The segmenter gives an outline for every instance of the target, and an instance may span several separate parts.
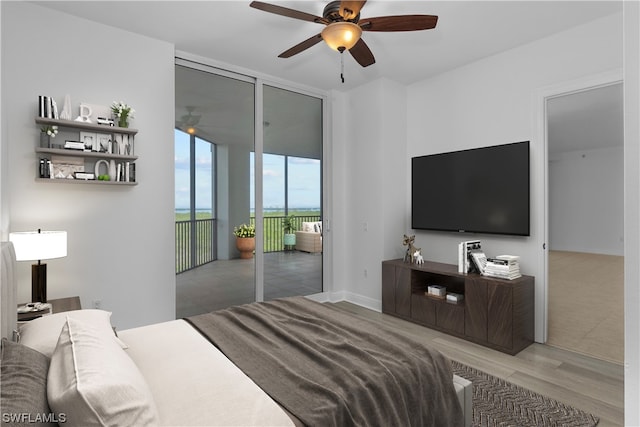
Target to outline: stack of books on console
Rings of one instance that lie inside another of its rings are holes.
[[[506,279],[511,280],[521,277],[519,265],[519,257],[512,255],[501,255],[494,258],[487,258],[484,270],[483,275],[491,277]]]
[[[429,285],[426,293],[424,293],[428,296],[440,299],[445,299],[447,294],[446,289],[447,288],[441,285]]]

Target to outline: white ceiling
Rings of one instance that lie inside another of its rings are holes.
[[[389,78],[403,84],[409,84],[474,61],[622,10],[622,1],[368,1],[360,12],[362,17],[408,14],[427,14],[439,16],[437,28],[425,31],[392,33],[364,32],[363,37],[377,59],[374,65],[362,69],[350,56],[345,57],[345,84],[340,83],[340,55],[322,43],[288,59],[281,59],[276,56],[296,44],[320,32],[324,25],[289,18],[250,8],[248,1],[42,1],[36,3],[74,15],[173,43],[176,49],[323,90],[333,89],[346,90],[381,77]],[[327,1],[276,1],[272,3],[320,16]]]
[[[548,126],[549,156],[565,152],[614,147],[622,147],[624,142],[623,129],[623,84],[616,84],[553,98],[547,101]]]
[[[410,84],[477,60],[623,10],[621,1],[388,1],[368,1],[360,13],[362,17],[408,14],[427,14],[439,16],[437,28],[425,31],[392,33],[364,32],[363,37],[377,59],[375,64],[362,69],[349,55],[345,54],[345,83],[340,82],[340,55],[322,43],[288,59],[277,58],[278,54],[321,31],[324,25],[283,17],[251,8],[248,1],[35,1],[40,5],[174,44],[176,50],[212,59],[221,64],[231,64],[234,69],[245,69],[317,89],[343,91],[383,77],[405,84]],[[552,150],[569,151],[580,140],[582,150],[597,142],[622,143],[621,111],[622,91],[611,88],[560,98],[550,103],[550,126],[556,136]],[[197,90],[185,88],[187,92],[176,94],[176,123],[187,113],[186,106],[198,106],[197,114],[201,115],[202,134],[206,139],[228,143],[244,143],[252,135],[241,130],[253,130],[244,122],[219,120],[223,117],[241,117],[219,93],[207,93],[201,84]],[[276,1],[268,2],[320,16],[327,1]],[[276,125],[285,121],[286,106],[272,111],[271,121]],[[251,111],[250,103],[236,103],[246,111]],[[309,134],[306,130],[297,129],[297,135]]]

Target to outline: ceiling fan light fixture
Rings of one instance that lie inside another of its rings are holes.
[[[193,127],[188,127],[186,130],[187,133],[191,135],[194,135],[196,133],[196,129]]]
[[[335,22],[326,26],[321,33],[321,36],[328,46],[334,50],[339,51],[341,50],[339,48],[351,49],[358,41],[362,33],[362,29],[357,25],[351,22]]]

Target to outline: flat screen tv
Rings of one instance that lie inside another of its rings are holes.
[[[529,141],[416,157],[412,157],[411,220],[413,229],[526,236],[530,235],[530,184]]]

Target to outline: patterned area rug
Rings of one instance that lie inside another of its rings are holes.
[[[457,362],[452,361],[453,372],[457,375],[473,382],[473,427],[498,426],[502,427],[551,426],[592,427],[598,425],[598,418],[583,411],[564,404],[480,371]]]

